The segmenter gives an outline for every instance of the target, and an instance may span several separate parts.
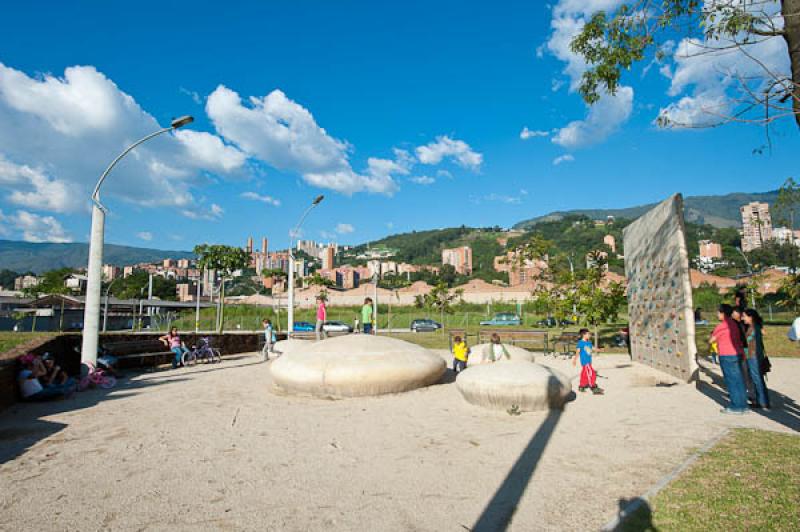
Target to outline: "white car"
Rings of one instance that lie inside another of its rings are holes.
[[[323,330],[328,333],[332,332],[336,332],[353,333],[353,327],[343,322],[339,321],[326,321],[323,325]]]

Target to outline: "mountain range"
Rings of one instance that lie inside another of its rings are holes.
[[[85,268],[88,256],[88,243],[34,243],[4,240],[0,240],[0,268],[20,272],[30,271],[37,273],[64,267]],[[733,193],[724,195],[690,196],[684,198],[686,218],[689,222],[709,225],[720,228],[741,226],[740,206],[753,201],[767,202],[771,207],[778,198],[778,190],[760,193]],[[413,248],[423,247],[423,240],[431,248],[428,259],[435,262],[438,258],[441,246],[476,238],[467,228],[426,231],[390,236],[372,244],[382,243],[390,247],[404,247],[398,245],[407,237],[413,240]],[[104,262],[121,266],[157,261],[167,258],[179,259],[195,257],[192,252],[162,250],[106,244],[104,251]],[[567,211],[558,211],[542,216],[522,221],[514,225],[514,229],[527,230],[542,222],[557,221],[569,215],[584,215],[594,219],[605,219],[609,217],[636,219],[657,204],[651,204],[615,209],[579,209]],[[459,244],[477,246],[479,242],[471,241]],[[485,249],[487,256],[498,250]]]
[[[21,273],[31,271],[38,274],[50,270],[68,267],[73,268],[85,268],[88,261],[88,243],[35,243],[16,241],[0,240],[0,269],[7,269]],[[104,249],[104,263],[113,264],[119,266],[132,265],[137,263],[158,261],[167,258],[179,259],[184,258],[193,258],[194,254],[190,252],[162,250],[132,247],[109,244],[105,244]]]
[[[724,195],[694,196],[684,197],[685,214],[687,221],[699,224],[706,224],[720,228],[741,226],[741,217],[739,208],[743,205],[754,201],[765,202],[772,206],[778,198],[778,190],[761,193],[732,193]],[[568,215],[584,215],[594,219],[605,219],[609,216],[620,218],[635,219],[654,207],[656,203],[618,209],[579,209],[567,211],[558,211],[542,216],[519,222],[514,225],[514,229],[526,230],[531,228],[540,222],[558,220]]]

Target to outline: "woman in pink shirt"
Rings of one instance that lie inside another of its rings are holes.
[[[318,295],[317,300],[316,327],[315,326],[316,338],[318,341],[322,338],[327,338],[327,335],[324,329],[324,323],[327,319],[327,311],[324,298]]]
[[[720,322],[711,333],[711,341],[718,343],[720,365],[730,400],[730,405],[721,411],[722,413],[731,414],[742,414],[747,412],[747,393],[739,360],[744,354],[744,348],[738,324],[731,317],[733,310],[730,305],[724,304],[719,307],[718,315]]]

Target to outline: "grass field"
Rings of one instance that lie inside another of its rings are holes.
[[[624,531],[658,530],[663,531],[760,530],[791,531],[800,530],[800,436],[765,431],[740,429],[732,432],[651,501],[651,507],[642,509],[630,517],[622,527]]]
[[[36,339],[52,336],[55,333],[36,333],[22,332],[0,331],[0,354],[4,353],[20,345]]]

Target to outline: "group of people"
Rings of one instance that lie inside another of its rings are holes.
[[[73,393],[77,388],[77,382],[66,373],[56,362],[55,358],[48,352],[40,356],[31,354],[20,358],[21,369],[18,375],[19,390],[23,400],[28,401],[43,401],[67,396]]]
[[[748,411],[748,393],[750,397],[750,407],[757,409],[770,409],[769,395],[764,376],[771,368],[764,346],[763,337],[763,321],[756,309],[744,308],[745,299],[743,294],[737,294],[734,307],[728,304],[720,305],[718,311],[719,324],[715,328],[710,336],[712,362],[718,363],[722,371],[725,385],[731,403],[721,411],[727,414],[742,414]]]
[[[493,333],[490,338],[490,343],[485,346],[481,354],[481,363],[489,363],[504,360],[508,360],[511,358],[508,351],[501,341],[499,334]],[[465,340],[460,336],[455,336],[453,340],[452,352],[453,356],[453,371],[458,373],[466,369],[471,351]]]

